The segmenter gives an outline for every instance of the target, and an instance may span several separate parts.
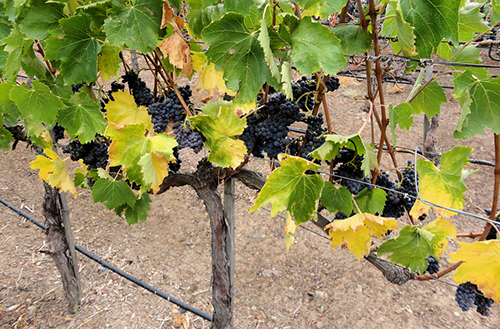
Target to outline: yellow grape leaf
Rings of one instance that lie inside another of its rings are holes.
[[[166,59],[167,55],[170,63],[178,68],[182,69],[180,76],[184,76],[188,77],[191,76],[192,72],[191,55],[189,43],[178,33],[174,32],[171,36],[163,40],[158,47],[159,47],[163,54]]]
[[[55,152],[50,149],[44,149],[44,152],[47,157],[43,155],[37,155],[35,160],[30,163],[30,168],[35,169],[39,169],[39,177],[53,187],[59,188],[63,191],[72,193],[75,197],[78,195],[73,181],[70,177],[65,164],[65,160],[62,160]]]
[[[294,220],[289,212],[287,212],[285,230],[286,238],[285,236],[285,241],[286,249],[289,250],[291,246],[292,245],[293,245],[295,240],[293,235],[295,232],[297,227]]]
[[[172,154],[167,152],[158,151],[154,152],[148,153],[141,157],[140,161],[138,162],[142,167],[142,171],[144,175],[144,180],[147,185],[150,185],[153,192],[155,196],[159,189],[159,185],[163,182],[164,178],[168,176],[168,163],[175,159]]]
[[[419,192],[422,199],[445,207],[461,210],[464,202],[463,198],[466,187],[463,183],[465,179],[472,171],[465,170],[464,167],[468,162],[469,155],[473,148],[458,146],[442,155],[440,169],[436,168],[432,162],[421,159],[417,159],[417,168],[419,176]],[[426,205],[417,199],[410,213],[415,218],[429,211],[430,206]],[[450,211],[437,207],[433,207],[438,216],[451,217],[457,213]]]
[[[447,237],[456,240],[456,229],[451,220],[447,220],[442,217],[439,217],[422,228],[435,235],[432,240],[436,255],[439,257],[443,251],[447,249],[448,243]]]
[[[371,240],[372,242],[370,235],[380,238],[389,230],[397,229],[398,225],[396,220],[373,215],[368,213],[360,213],[343,220],[337,220],[324,227],[325,229],[330,228],[329,236],[332,240],[331,248],[333,249],[338,246],[347,247],[359,260],[370,252]]]
[[[135,124],[142,123],[147,130],[151,130],[153,126],[151,119],[147,111],[147,108],[143,106],[138,107],[134,101],[134,97],[127,92],[121,90],[113,94],[114,101],[110,101],[106,106],[107,111],[106,116],[107,120],[117,126],[124,126],[128,124]]]
[[[500,240],[489,240],[487,241],[479,241],[472,243],[459,242],[460,248],[457,252],[449,255],[451,262],[457,262],[461,261],[465,262],[458,267],[453,277],[458,284],[467,282],[468,281],[477,285],[479,290],[487,297],[492,299],[497,302],[500,301]]]
[[[216,71],[214,63],[207,64],[207,58],[205,54],[197,52],[192,54],[192,65],[194,70],[200,73],[198,85],[197,90],[206,90],[208,93],[210,98],[214,96],[215,89],[218,89],[220,94],[226,93],[231,96],[233,96],[237,93],[226,87],[225,79],[224,81],[223,76],[223,71]]]

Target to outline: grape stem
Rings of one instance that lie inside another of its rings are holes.
[[[439,272],[432,275],[418,275],[416,279],[420,281],[426,281],[431,280],[435,278],[439,278],[451,272],[460,266],[463,262],[461,261],[459,262],[454,264],[450,266],[443,270],[439,271]]]

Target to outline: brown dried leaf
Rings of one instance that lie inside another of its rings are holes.
[[[174,14],[172,9],[168,2],[164,1],[166,2],[163,2],[163,13],[161,25],[161,29],[166,28],[164,27],[168,24],[176,24],[173,22],[173,18]]]
[[[173,65],[183,70],[181,73],[181,76],[190,76],[192,71],[191,62],[191,58],[190,47],[186,40],[183,37],[176,33],[174,33],[168,38],[163,40],[159,46],[164,56],[165,57],[169,56],[169,62]]]

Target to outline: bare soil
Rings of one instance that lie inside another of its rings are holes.
[[[284,220],[278,217],[272,218],[266,209],[248,213],[256,193],[237,183],[236,258],[234,323],[239,328],[500,328],[500,308],[495,304],[489,317],[480,316],[473,310],[462,312],[454,300],[455,287],[439,282],[410,282],[400,287],[387,282],[380,272],[365,260],[358,261],[348,250],[332,250],[327,239],[310,222],[302,226],[318,234],[302,229],[296,230],[296,244],[286,252],[284,241]],[[209,328],[210,323],[189,313],[181,314],[179,308],[133,284],[79,254],[79,263],[83,286],[83,301],[81,309],[75,314],[68,313],[58,273],[50,257],[42,252],[46,248],[45,235],[41,230],[5,207],[0,206],[0,328]],[[80,189],[78,198],[68,197],[76,243],[98,256],[160,290],[208,313],[212,313],[210,283],[210,228],[203,204],[189,187],[174,189],[153,198],[148,221],[131,226],[100,204],[94,204],[89,191]],[[0,197],[43,222],[41,211],[43,188],[36,171],[30,169],[28,164],[34,159],[34,152],[20,144],[14,151],[0,152]],[[341,77],[341,88],[327,100],[335,132],[345,135],[357,132],[367,116],[364,105],[358,102],[365,94],[365,82]],[[453,140],[452,135],[460,114],[459,106],[448,90],[449,103],[443,105],[439,128],[436,134],[437,152],[445,152],[460,144],[474,147],[472,158],[494,161],[493,134],[487,130],[484,135],[465,141]],[[483,208],[491,208],[493,167],[470,165],[471,169],[480,169],[466,180],[465,210],[483,216]],[[409,131],[399,131],[398,146],[413,148],[422,142],[422,115]],[[459,232],[482,231],[485,222],[458,215],[454,219]],[[402,85],[400,93],[392,84],[385,84],[386,98],[396,104],[406,99],[412,86]],[[183,170],[190,171],[201,156],[186,152]],[[252,160],[249,167],[267,174],[270,170],[267,162]],[[414,156],[400,153],[397,159],[402,166]],[[457,250],[458,243],[450,242],[449,253]],[[384,156],[383,167],[390,168],[389,156]],[[362,133],[370,141],[370,124]],[[445,254],[442,258],[442,267],[448,264]],[[454,282],[448,275],[443,281]],[[424,223],[434,219],[431,214]],[[407,223],[401,218],[400,227]],[[197,94],[195,100],[205,96]]]

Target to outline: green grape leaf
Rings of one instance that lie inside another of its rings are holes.
[[[106,122],[101,112],[101,107],[93,101],[91,99],[87,94],[80,92],[71,96],[68,103],[67,102],[68,107],[60,111],[57,118],[59,124],[65,128],[72,140],[78,137],[81,143],[87,143],[95,139],[95,134],[103,134]]]
[[[102,47],[98,36],[91,31],[90,26],[90,18],[87,16],[71,16],[73,17],[60,19],[60,23],[63,33],[62,35],[55,32],[46,40],[46,60],[61,60],[60,72],[64,80],[67,85],[85,82],[91,83],[97,79],[97,57]]]
[[[492,10],[491,21],[492,25],[497,24],[500,22],[500,0],[491,0],[490,2],[492,6]]]
[[[438,259],[433,243],[435,235],[425,229],[418,226],[405,225],[401,230],[398,236],[385,241],[379,248],[377,252],[378,255],[389,254],[388,258],[392,261],[408,268],[410,272],[416,271],[421,274],[427,269],[428,265],[427,257],[432,256]]]
[[[26,15],[19,26],[21,31],[29,38],[36,40],[40,40],[46,38],[51,30],[58,28],[59,23],[59,19],[63,18],[67,15],[64,14],[64,3],[58,3],[42,0],[35,0],[30,2],[30,6]]]
[[[291,35],[292,52],[291,56],[294,61],[295,65],[300,72],[304,74],[309,75],[322,69],[327,74],[336,74],[339,69],[345,67],[346,60],[342,51],[340,41],[335,35],[330,32],[328,28],[318,23],[312,22],[311,17],[304,17],[293,31]]]
[[[359,154],[365,153],[364,146],[362,142],[361,137],[357,134],[353,134],[348,136],[344,136],[332,134],[330,135],[326,135],[324,143],[319,147],[309,154],[314,158],[326,161],[330,161],[334,159],[339,153],[339,151],[342,147],[349,146],[352,142]]]
[[[144,124],[130,124],[121,129],[117,130],[114,125],[110,124],[106,127],[105,135],[110,137],[112,142],[109,148],[109,158],[111,167],[120,165],[125,166],[127,178],[139,183],[139,178],[142,177],[141,172],[142,166],[138,164],[141,158],[146,154],[159,151],[173,154],[173,148],[178,145],[174,138],[164,133],[156,135],[146,135],[146,130]]]
[[[288,99],[292,99],[293,97],[292,84],[292,77],[291,66],[290,62],[283,62],[281,66],[282,82],[282,90],[285,95]]]
[[[133,207],[135,203],[136,197],[131,188],[125,181],[121,180],[113,180],[101,178],[98,178],[94,184],[92,190],[92,195],[94,203],[99,202],[103,203],[110,210],[118,207],[122,205],[126,204]]]
[[[143,193],[141,197],[136,199],[132,207],[128,204],[124,204],[115,208],[115,213],[119,216],[124,215],[127,222],[130,225],[138,223],[139,220],[145,222],[148,216],[148,212],[150,208],[151,199],[147,193]]]
[[[396,15],[395,21],[396,23],[398,34],[398,43],[401,47],[405,56],[414,56],[418,53],[416,51],[415,40],[416,38],[414,32],[414,27],[404,20],[403,16],[400,10],[397,10],[395,15]]]
[[[271,75],[279,81],[281,81],[281,75],[279,71],[270,46],[270,42],[268,30],[266,25],[266,21],[267,20],[263,19],[259,22],[261,23],[259,36],[258,37],[260,44],[263,49],[265,57],[265,60],[268,65],[271,72]]]
[[[370,235],[380,238],[389,230],[393,230],[397,229],[398,225],[396,220],[373,215],[366,213],[360,213],[343,220],[336,220],[324,227],[326,229],[330,229],[329,236],[332,240],[331,248],[333,249],[338,246],[347,247],[359,260],[370,252],[370,249],[372,242]]]
[[[100,73],[101,78],[106,81],[110,79],[115,76],[118,72],[120,66],[121,60],[119,54],[121,49],[120,48],[105,44],[102,48],[98,56],[98,66]]]
[[[334,33],[336,37],[340,39],[341,43],[342,51],[346,54],[357,54],[362,53],[368,50],[372,49],[372,35],[368,32],[363,30],[360,25],[346,24],[338,25],[329,30]]]
[[[271,216],[274,217],[278,212],[286,209],[293,217],[298,225],[311,219],[316,220],[319,200],[324,184],[322,178],[317,174],[310,175],[305,173],[309,169],[314,171],[318,170],[319,166],[304,159],[292,156],[287,156],[284,160],[280,161],[281,166],[275,169],[269,176],[264,186],[261,190],[250,212],[257,210],[270,203],[272,204]]]
[[[441,253],[447,248],[448,244],[448,237],[456,241],[456,229],[451,220],[447,220],[441,217],[440,217],[423,227],[422,228],[435,235],[432,241],[434,247],[436,256],[440,257]]]
[[[429,58],[433,50],[436,49],[443,38],[450,39],[455,45],[459,42],[457,25],[459,20],[459,13],[460,1],[452,0],[401,0],[400,4],[404,20],[415,27],[414,32],[416,37],[415,44],[420,58]]]
[[[243,103],[253,103],[258,92],[266,80],[269,71],[265,61],[265,55],[258,39],[258,31],[254,32],[250,32],[245,25],[243,15],[236,13],[227,13],[221,19],[214,21],[202,31],[203,40],[210,46],[206,53],[207,57],[215,64],[217,70],[223,68],[227,87],[233,90],[239,90],[236,102]]]
[[[324,0],[326,1],[322,1],[320,6],[319,7],[319,11],[320,17],[326,17],[337,12],[340,12],[342,8],[347,4],[344,0]]]
[[[355,207],[354,208],[355,213],[369,213],[373,214],[377,213],[382,214],[385,206],[386,199],[387,193],[383,190],[379,188],[373,188],[372,190],[368,190],[368,188],[365,188],[357,194],[354,198],[355,201],[358,206],[360,211]]]
[[[456,283],[464,283],[468,281],[477,285],[479,290],[487,297],[499,303],[500,299],[500,285],[498,279],[500,276],[500,240],[490,240],[488,241],[479,241],[472,243],[458,242],[461,248],[456,252],[449,255],[450,261],[454,263],[460,261],[464,262],[456,270],[453,276]]]
[[[464,202],[463,198],[466,187],[463,182],[470,172],[463,169],[468,162],[469,155],[473,148],[468,147],[456,147],[442,155],[440,169],[436,168],[432,162],[421,159],[417,159],[417,169],[419,177],[419,192],[422,199],[445,207],[461,210]],[[430,206],[424,204],[418,199],[412,209],[410,214],[415,218],[429,211]],[[452,216],[457,213],[450,211],[441,208],[433,207],[438,216]]]
[[[467,3],[464,7],[460,8],[459,15],[458,29],[459,31],[459,40],[464,41],[468,41],[472,39],[476,36],[476,33],[480,33],[485,32],[489,28],[487,24],[484,20],[484,15],[480,11],[483,4],[479,3]]]
[[[202,133],[206,140],[205,144],[210,153],[208,160],[213,163],[223,168],[230,167],[236,168],[242,162],[247,151],[243,141],[234,138],[241,134],[246,126],[246,120],[238,116],[234,108],[229,107],[223,102],[207,104],[202,108],[203,113],[188,119],[192,124],[195,127]]]
[[[23,49],[22,60],[21,58],[22,67],[26,74],[32,78],[32,79],[36,78],[50,85],[54,83],[55,79],[47,67],[34,52],[33,47],[33,40],[28,40],[30,41],[25,41]]]
[[[50,125],[54,124],[59,110],[67,107],[58,97],[53,94],[50,88],[37,80],[34,80],[32,89],[24,84],[17,86],[13,86],[10,91],[10,99],[14,101],[24,118],[28,120],[32,124],[40,123],[42,122],[50,126]]]
[[[401,103],[394,108],[391,103],[388,108],[389,116],[389,122],[391,131],[393,138],[393,144],[396,145],[397,140],[395,128],[398,124],[401,129],[405,129],[409,131],[410,128],[413,124],[413,119],[412,115],[413,111],[412,105],[409,103],[403,102],[405,103]]]
[[[452,47],[452,54],[455,56],[453,60],[455,62],[464,63],[479,64],[483,63],[480,49],[473,45],[469,45],[465,47]],[[487,71],[486,68],[480,67],[467,67],[467,71],[471,72],[476,78],[481,79],[487,79],[493,75]],[[463,72],[464,67],[452,66],[452,68]],[[458,76],[458,73],[453,73],[454,77]],[[456,53],[461,50],[458,54]]]
[[[340,187],[340,188],[325,180],[324,185],[321,197],[321,202],[330,213],[342,212],[349,216],[352,212],[354,205],[352,201],[352,196],[345,186]]]
[[[364,155],[361,166],[361,168],[363,171],[365,177],[369,176],[370,174],[371,169],[377,169],[378,167],[377,155],[375,153],[374,148],[372,144],[364,141],[362,141],[363,145],[363,148],[364,152],[360,153],[359,151],[357,152]]]
[[[254,1],[252,0],[225,0],[224,3],[225,10],[228,12],[236,12],[242,14],[243,16],[247,16],[250,12],[250,10],[254,5]]]
[[[411,102],[413,113],[418,115],[423,112],[430,118],[431,118],[440,113],[440,109],[441,103],[447,103],[446,95],[443,89],[436,81],[432,81],[427,85],[422,87],[421,91],[417,94]]]
[[[4,121],[2,116],[0,116],[0,149],[4,150],[8,150],[10,145],[10,142],[14,139],[12,135],[7,129],[3,127],[3,121]]]
[[[13,126],[17,124],[21,118],[21,115],[14,101],[11,100],[9,96],[11,89],[14,86],[15,82],[5,82],[0,84],[0,112],[3,116],[4,124],[8,126]]]
[[[459,87],[458,92],[467,93],[470,100],[470,108],[466,110],[471,111],[461,121],[454,135],[455,138],[464,138],[471,137],[478,133],[482,135],[486,127],[490,128],[495,134],[500,134],[500,93],[497,92],[500,90],[500,77],[489,79],[479,79],[468,70],[454,79],[455,85]]]
[[[126,45],[127,47],[135,49],[143,53],[147,53],[153,50],[157,46],[162,16],[162,0],[137,0],[129,5],[124,0],[113,0],[113,8],[108,12],[109,16],[105,21],[104,30],[111,45],[116,46],[121,46]]]
[[[201,34],[204,28],[214,21],[219,19],[223,16],[226,11],[225,6],[221,5],[215,5],[206,7],[202,11],[201,6],[201,0],[189,0],[188,3],[191,7],[188,14],[188,28],[191,34],[196,37],[201,38]]]
[[[5,63],[5,74],[11,81],[15,81],[21,65],[22,60],[22,56],[24,44],[23,36],[18,28],[13,28],[9,36],[1,40],[5,44],[4,51],[8,53],[8,56]]]

